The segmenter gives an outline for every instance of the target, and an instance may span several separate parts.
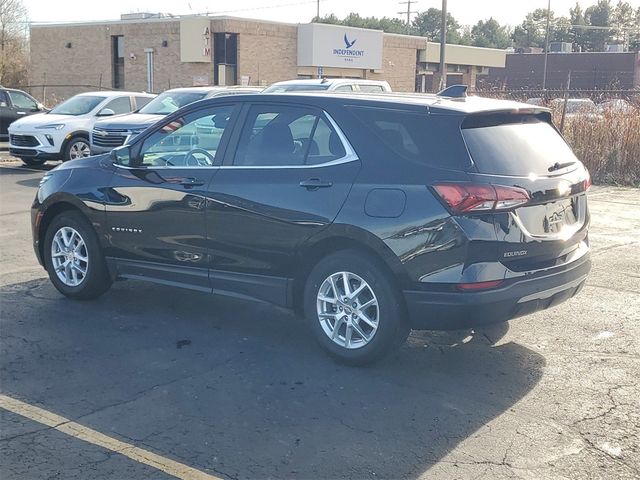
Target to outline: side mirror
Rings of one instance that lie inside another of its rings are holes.
[[[125,145],[116,148],[111,151],[111,158],[113,163],[118,165],[129,166],[131,159],[131,149],[129,145]]]
[[[115,115],[115,112],[113,110],[108,108],[104,108],[99,112],[97,116],[111,116]]]
[[[45,106],[41,103],[37,103],[36,108],[38,111],[42,111],[46,110]]]
[[[0,107],[6,107],[8,106],[6,102],[2,101],[0,103]]]

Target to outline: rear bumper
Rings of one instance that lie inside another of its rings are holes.
[[[577,294],[583,286],[591,267],[590,255],[586,254],[574,262],[552,272],[543,272],[518,280],[512,280],[507,286],[498,289],[479,292],[449,292],[410,290],[404,291],[411,327],[415,329],[434,330],[454,330],[502,322],[554,306],[565,301]]]

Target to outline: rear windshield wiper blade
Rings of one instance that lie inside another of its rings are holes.
[[[576,163],[575,161],[573,161],[569,162],[561,163],[557,162],[548,168],[548,171],[551,172],[565,168],[570,166]]]

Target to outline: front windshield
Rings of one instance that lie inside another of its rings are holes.
[[[83,95],[81,96],[75,96],[56,106],[50,112],[51,114],[70,115],[74,115],[74,116],[87,114],[91,111],[107,97],[101,96],[93,96]]]
[[[142,108],[138,113],[160,115],[167,115],[188,104],[192,103],[205,97],[206,92],[165,92],[157,97]]]
[[[274,85],[264,90],[263,93],[279,93],[301,91],[321,91],[328,90],[329,84],[289,84],[287,85]]]

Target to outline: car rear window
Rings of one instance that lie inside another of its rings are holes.
[[[484,115],[468,117],[462,124],[462,133],[471,157],[480,173],[514,176],[549,175],[556,163],[569,167],[578,160],[562,137],[544,117],[533,115]]]
[[[428,115],[427,111],[421,112],[374,107],[360,107],[352,106],[347,108],[383,143],[397,155],[414,162],[439,168],[452,169],[467,169],[470,165],[469,157],[460,134],[460,115]]]

